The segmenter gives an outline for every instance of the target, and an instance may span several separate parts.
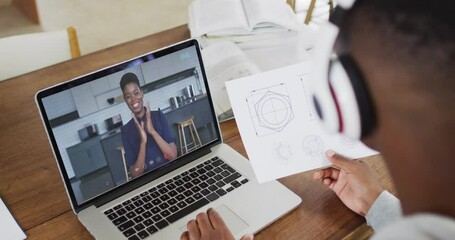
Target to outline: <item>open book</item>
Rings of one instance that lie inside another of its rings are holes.
[[[268,33],[280,31],[301,31],[302,25],[298,21],[290,6],[282,0],[194,0],[189,7],[189,26],[192,37],[196,37],[205,35],[209,36],[240,35],[246,35],[256,33]]]

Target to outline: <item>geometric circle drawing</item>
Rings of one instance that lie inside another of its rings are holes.
[[[312,157],[318,157],[322,155],[324,150],[324,144],[321,138],[315,135],[307,135],[303,140],[303,149],[306,154]]]
[[[341,135],[339,135],[339,142],[344,146],[350,148],[352,148],[359,143],[358,141],[354,140],[351,139],[345,136]]]
[[[288,163],[288,161],[294,154],[290,145],[286,142],[275,142],[272,148],[272,152],[275,158],[281,160],[282,163]]]
[[[251,91],[250,95],[245,98],[249,109],[255,132],[257,136],[263,136],[280,132],[289,124],[294,117],[292,106],[285,83],[281,83],[276,85]]]
[[[260,126],[275,130],[276,131],[281,131],[294,117],[290,102],[289,97],[275,92],[268,91],[255,105],[255,110],[258,117],[258,122]]]

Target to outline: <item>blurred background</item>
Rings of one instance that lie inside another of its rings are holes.
[[[81,53],[83,55],[102,49],[168,29],[188,23],[188,6],[192,0],[136,0],[132,1],[122,0],[113,1],[109,0],[25,0],[0,0],[0,38],[22,34],[38,32],[60,30],[72,26],[76,29]]]

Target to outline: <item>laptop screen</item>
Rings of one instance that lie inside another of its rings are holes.
[[[157,173],[172,166],[177,166],[176,162],[182,161],[192,153],[195,153],[215,142],[220,141],[220,135],[207,84],[197,41],[191,40],[154,52],[138,57],[44,90],[37,94],[37,102],[70,197],[74,205],[79,206],[107,192],[143,178]]]

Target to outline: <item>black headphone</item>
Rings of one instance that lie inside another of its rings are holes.
[[[360,139],[367,136],[374,130],[376,123],[375,110],[362,74],[355,61],[349,53],[344,53],[340,55],[333,54],[333,47],[339,32],[339,27],[330,21],[321,25],[318,31],[318,41],[314,48],[315,64],[313,71],[313,83],[312,96],[314,109],[317,113],[322,123],[327,130],[332,133],[339,133],[353,139]],[[338,11],[342,12],[350,9],[356,0],[338,0]]]

